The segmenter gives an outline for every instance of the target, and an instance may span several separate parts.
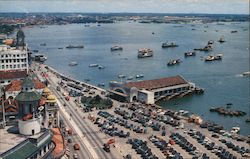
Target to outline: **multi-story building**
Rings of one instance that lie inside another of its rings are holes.
[[[19,30],[17,33],[16,42],[14,47],[13,47],[6,45],[0,45],[0,85],[6,85],[10,83],[13,79],[24,79],[27,74],[29,69],[28,60],[28,51],[27,46],[24,42],[24,36],[25,38],[23,31]]]

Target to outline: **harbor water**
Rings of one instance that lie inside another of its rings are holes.
[[[163,107],[174,109],[184,109],[201,116],[205,119],[221,124],[229,130],[234,126],[241,126],[241,134],[247,135],[250,134],[250,123],[244,122],[250,114],[250,78],[240,75],[244,72],[249,71],[249,22],[233,23],[224,23],[224,25],[218,25],[215,23],[190,25],[192,24],[144,24],[133,22],[120,22],[120,23],[96,25],[91,23],[89,27],[84,27],[84,24],[52,25],[40,28],[39,26],[29,27],[23,29],[25,33],[27,43],[32,50],[37,50],[48,57],[45,63],[62,73],[79,80],[90,79],[89,83],[97,85],[103,82],[107,88],[109,81],[114,80],[121,81],[117,77],[118,74],[123,74],[127,76],[135,76],[138,74],[143,74],[145,79],[154,79],[164,77],[179,75],[205,89],[205,93],[201,95],[188,96],[181,99],[176,99],[168,102],[164,101],[157,103]],[[227,103],[232,103],[231,109],[245,111],[247,115],[240,117],[226,117],[209,111],[210,107],[215,106],[226,106]],[[205,46],[209,40],[214,40],[213,51],[208,53],[197,51],[196,56],[185,58],[184,52],[189,51],[195,48],[200,48]],[[153,49],[154,53],[153,57],[137,59],[137,51],[141,48],[149,48]],[[223,61],[204,62],[203,57],[213,54],[223,53]],[[167,41],[174,41],[179,47],[162,49],[161,44]],[[180,65],[168,67],[167,64],[172,59],[182,59]],[[123,46],[123,51],[115,51],[111,52],[110,48],[115,45]],[[70,49],[64,48],[69,45],[84,45],[84,48],[76,48]],[[98,69],[98,67],[89,67],[90,64],[96,64],[106,67],[103,69]],[[226,41],[223,44],[216,41],[223,35]],[[68,66],[71,61],[77,62],[77,66]],[[237,33],[230,32],[237,29]],[[46,46],[40,46],[45,42]]]

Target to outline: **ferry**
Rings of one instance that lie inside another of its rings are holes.
[[[178,45],[176,43],[172,42],[164,42],[166,43],[162,43],[162,48],[167,48],[174,47],[178,47]]]
[[[184,53],[185,57],[196,56],[196,52],[194,51],[189,51]]]
[[[177,64],[181,63],[181,60],[179,59],[175,59],[177,60],[171,60],[166,64],[169,66],[177,65]]]
[[[100,65],[96,64],[89,64],[89,67],[98,67]]]
[[[75,61],[73,61],[69,63],[69,66],[75,66],[79,64]]]
[[[67,49],[78,48],[84,48],[84,46],[82,45],[75,45],[77,46],[71,45],[66,46]]]
[[[153,55],[153,50],[149,48],[141,48],[143,49],[139,49],[138,52],[138,58],[152,57]]]
[[[110,50],[112,51],[116,51],[120,50],[120,51],[124,49],[120,46],[112,46]]]
[[[47,60],[47,56],[46,56],[42,54],[35,54],[33,58],[35,62],[36,61],[43,62]]]
[[[224,38],[225,37],[221,37],[218,41],[218,42],[222,43],[226,42]]]

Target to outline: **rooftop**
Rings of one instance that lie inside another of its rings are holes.
[[[25,78],[27,75],[26,69],[25,71],[0,71],[0,80],[12,79],[16,79]]]
[[[6,86],[5,91],[21,91],[22,85],[22,80],[16,80],[12,81],[9,85]],[[36,79],[33,79],[33,82],[35,86],[35,89],[44,89],[46,87],[45,84]]]
[[[65,148],[64,144],[64,140],[60,131],[58,128],[53,128],[51,129],[54,135],[53,134],[52,140],[55,144],[55,148],[52,153],[52,156],[55,157],[53,158],[60,157],[64,154]]]
[[[135,87],[139,89],[153,90],[156,89],[167,87],[178,85],[185,84],[189,83],[184,79],[180,76],[178,75],[176,76],[163,78],[157,79],[149,80],[134,82],[129,82],[125,84],[123,84],[127,87]]]

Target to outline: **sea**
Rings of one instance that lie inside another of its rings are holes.
[[[134,77],[138,74],[144,74],[143,80],[154,79],[171,76],[180,75],[187,80],[206,90],[203,95],[195,95],[157,103],[164,108],[179,110],[187,110],[191,113],[199,114],[203,119],[223,125],[228,130],[235,126],[241,127],[240,133],[244,135],[250,134],[250,123],[244,122],[250,115],[250,78],[242,75],[242,73],[250,70],[249,65],[249,22],[232,22],[197,24],[157,24],[153,23],[147,24],[127,21],[109,24],[89,24],[89,27],[82,24],[52,25],[27,27],[23,28],[25,35],[26,41],[31,50],[39,50],[40,53],[45,54],[48,58],[45,64],[51,66],[60,72],[71,77],[81,80],[90,79],[89,83],[96,85],[104,83],[106,88],[108,88],[109,81],[119,81],[126,82],[126,78],[120,80],[117,76],[121,74]],[[227,103],[232,103],[231,109],[245,111],[247,115],[240,117],[230,117],[222,116],[214,112],[209,111],[210,107],[226,106]],[[214,40],[213,51],[209,52],[197,52],[196,56],[185,58],[183,53],[207,45],[209,40]],[[139,48],[149,48],[153,49],[154,53],[153,57],[138,59],[137,54]],[[217,54],[223,54],[223,58],[221,61],[205,62],[203,58],[209,55],[215,55]],[[179,47],[162,49],[161,44],[166,41],[175,42]],[[179,65],[168,67],[167,64],[172,59],[182,59]],[[111,52],[110,48],[115,45],[123,46],[123,51],[115,51]],[[84,48],[66,49],[67,45],[84,45]],[[105,67],[105,69],[99,69],[95,67],[89,67],[90,64],[97,64]],[[77,62],[78,66],[68,66],[71,61]],[[222,43],[216,42],[223,36],[226,42]],[[236,29],[237,33],[230,33]],[[46,46],[40,45],[46,42]]]

